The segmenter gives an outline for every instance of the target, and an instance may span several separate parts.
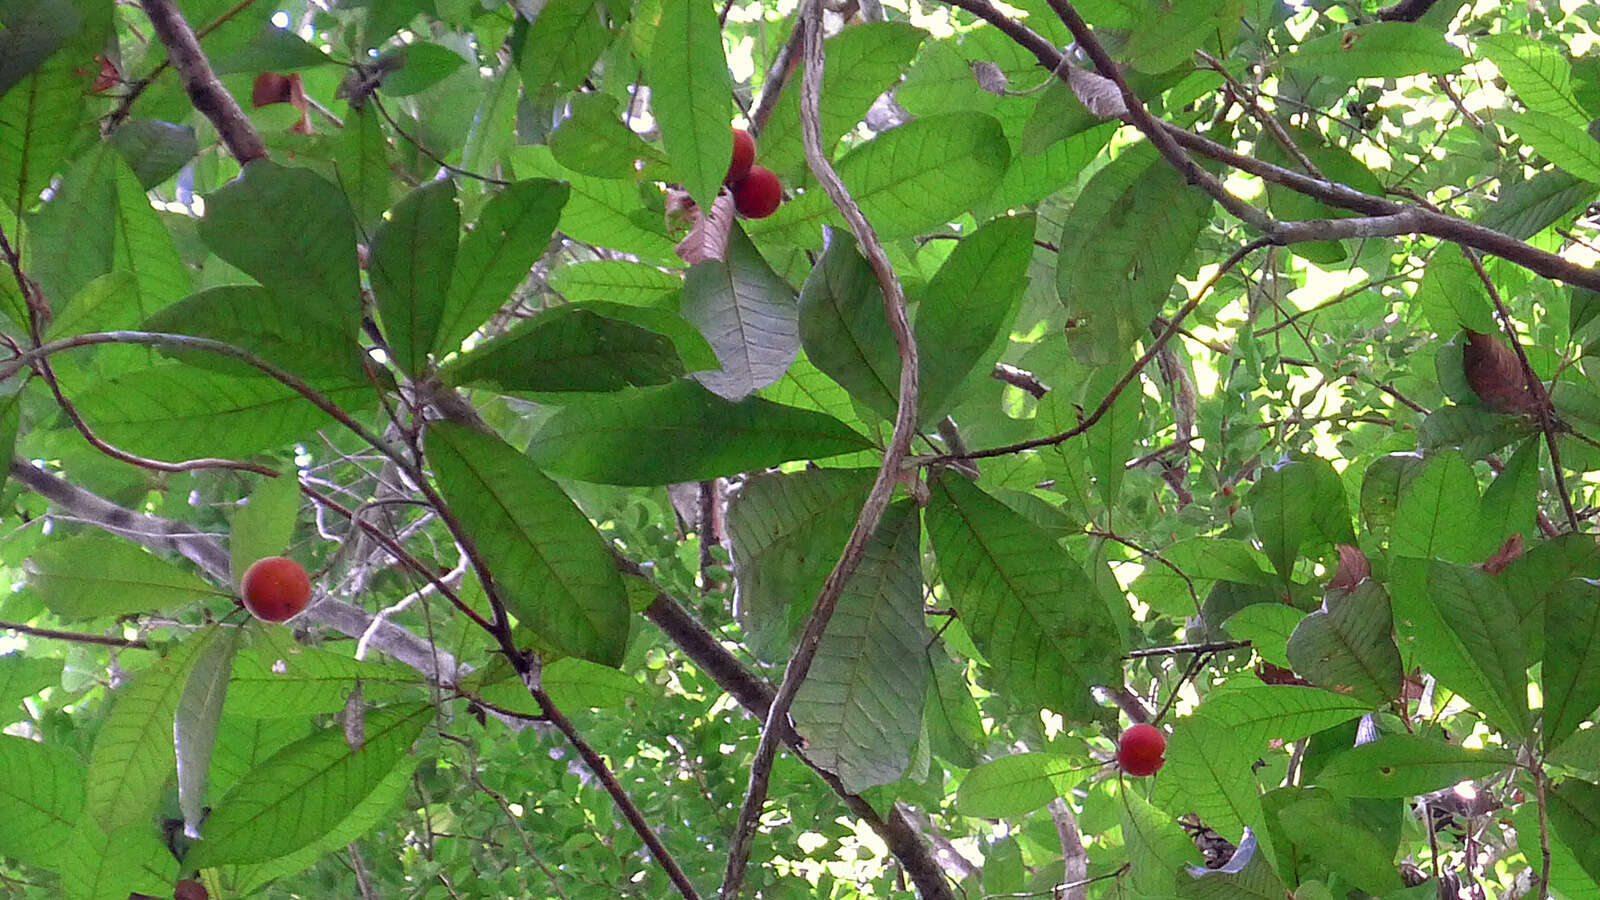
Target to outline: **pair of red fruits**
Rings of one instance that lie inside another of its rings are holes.
[[[732,156],[724,182],[731,190],[738,213],[747,218],[764,218],[772,214],[782,203],[782,187],[776,174],[766,167],[754,164],[756,146],[754,138],[745,130],[734,127]]]

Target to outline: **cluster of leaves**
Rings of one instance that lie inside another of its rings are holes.
[[[805,157],[796,15],[764,3],[230,0],[0,0],[1,445],[10,459],[0,560],[15,587],[0,605],[0,892],[20,898],[164,896],[196,873],[214,897],[658,897],[716,890],[734,833],[759,823],[747,893],[764,897],[972,896],[1426,898],[1472,887],[1529,896],[1600,897],[1600,553],[1594,538],[1599,293],[1533,274],[1556,258],[1596,265],[1600,93],[1593,8],[1499,4],[1134,0],[829,4],[817,132],[908,297],[918,360],[914,457],[845,584],[788,716],[765,814],[738,818],[768,702],[863,509],[905,394],[881,280]],[[1257,236],[1120,113],[1124,85],[1161,121],[1256,161],[1256,179],[1202,159],[1203,171],[1273,220],[1322,223],[1321,238],[1234,252]],[[719,253],[680,258],[681,211],[715,208],[739,116],[791,196],[771,218],[733,224]],[[1448,215],[1468,245],[1333,229],[1357,210],[1273,174],[1285,170]],[[255,559],[287,552],[313,569],[318,599],[290,628],[245,622],[233,581]],[[1130,718],[1170,729],[1165,766],[1150,780],[1118,777],[1111,739]],[[1119,69],[1048,73],[1028,36],[1063,47],[1078,13]],[[172,13],[191,24],[210,72],[169,44]]]

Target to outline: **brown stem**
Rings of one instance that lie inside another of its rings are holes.
[[[896,342],[900,365],[897,408],[892,434],[872,487],[839,558],[825,580],[767,714],[760,741],[751,766],[750,779],[731,841],[721,892],[722,900],[737,900],[768,789],[772,765],[786,729],[789,709],[808,673],[836,604],[861,560],[891,498],[916,429],[918,398],[918,353],[907,316],[905,295],[878,237],[827,158],[821,141],[820,98],[825,63],[821,0],[810,0],[797,27],[804,27],[804,69],[800,102],[800,115],[805,155],[814,177],[847,222],[882,291],[885,315]]]
[[[148,649],[149,645],[145,640],[129,639],[31,626],[25,624],[6,621],[0,621],[0,631],[8,630],[32,636],[69,642],[121,648]]]
[[[158,37],[167,49],[169,58],[180,73],[182,81],[194,107],[209,119],[217,129],[222,141],[241,166],[267,156],[265,144],[237,102],[218,79],[200,46],[196,34],[171,0],[141,0],[141,4]]]

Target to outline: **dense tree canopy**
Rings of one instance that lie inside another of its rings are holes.
[[[18,898],[888,898],[1600,898],[1600,361],[1600,7],[1577,0],[1076,0],[0,0],[0,505],[0,895]]]

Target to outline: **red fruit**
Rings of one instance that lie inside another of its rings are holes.
[[[756,145],[754,139],[746,130],[736,128],[732,130],[733,141],[731,162],[724,180],[724,184],[734,184],[745,178],[750,170],[756,156]]]
[[[272,72],[262,72],[254,80],[251,97],[252,107],[259,108],[270,104],[289,102],[292,94],[291,77]]]
[[[747,175],[732,186],[736,209],[740,215],[749,218],[764,218],[772,214],[782,202],[782,188],[778,178],[771,170],[759,165],[753,165]]]
[[[208,900],[208,892],[202,884],[193,880],[183,880],[176,884],[172,900]]]
[[[1134,776],[1148,776],[1160,769],[1164,763],[1164,754],[1166,739],[1163,733],[1153,725],[1140,723],[1131,726],[1120,736],[1117,753],[1117,760],[1124,772]]]
[[[310,581],[303,567],[294,560],[284,557],[268,557],[255,562],[246,571],[241,582],[241,592],[244,605],[257,618],[271,622],[282,622],[301,612],[306,606],[311,594]]]

